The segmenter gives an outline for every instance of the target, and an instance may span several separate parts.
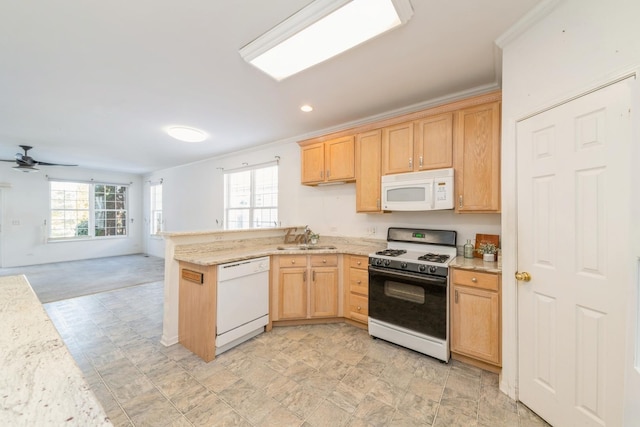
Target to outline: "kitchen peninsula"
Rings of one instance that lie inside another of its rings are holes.
[[[337,249],[324,249],[320,251],[301,251],[279,250],[278,246],[283,246],[288,231],[294,228],[298,234],[304,230],[304,226],[263,229],[169,233],[162,234],[165,240],[165,270],[163,327],[162,344],[168,346],[179,342],[179,295],[180,261],[201,266],[211,266],[234,261],[245,260],[265,256],[306,253],[310,255],[320,253],[347,254],[365,256],[384,247],[386,242],[374,239],[328,237],[322,239],[322,245],[332,245]]]

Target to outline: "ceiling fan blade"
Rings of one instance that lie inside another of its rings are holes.
[[[37,161],[33,161],[33,164],[41,165],[46,166],[78,166],[75,164],[60,164],[52,163]]]

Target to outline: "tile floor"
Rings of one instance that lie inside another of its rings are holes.
[[[345,324],[337,324],[275,328],[219,356],[208,364],[179,345],[165,347],[159,343],[162,326],[162,281],[148,284],[46,304],[46,309],[111,420],[117,426],[453,426],[543,426],[548,425],[523,405],[512,400],[498,390],[498,376],[455,361],[448,364],[370,337],[364,330]]]

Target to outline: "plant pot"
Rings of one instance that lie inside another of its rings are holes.
[[[492,254],[486,253],[484,254],[483,255],[483,261],[490,262],[495,262],[495,254]]]
[[[311,238],[310,241],[312,245],[314,245],[318,243],[318,239],[316,238]]]

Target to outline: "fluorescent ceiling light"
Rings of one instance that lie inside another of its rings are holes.
[[[324,61],[383,33],[407,22],[414,13],[409,0],[317,0],[312,3],[241,49],[240,54],[247,61],[279,81],[314,65]]]
[[[174,126],[167,129],[167,133],[174,138],[186,142],[200,142],[207,138],[207,134],[198,129],[182,126]]]

